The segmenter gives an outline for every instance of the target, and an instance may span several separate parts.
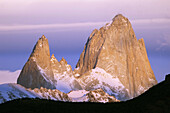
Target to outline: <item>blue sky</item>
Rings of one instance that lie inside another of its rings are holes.
[[[21,70],[23,66],[27,60],[37,40],[44,34],[48,38],[50,46],[51,53],[54,53],[59,61],[63,55],[66,59],[72,66],[74,68],[81,53],[88,37],[94,28],[98,29],[104,25],[108,22],[112,20],[115,15],[121,13],[130,20],[134,29],[136,35],[138,39],[143,38],[145,42],[150,62],[157,79],[159,81],[163,80],[166,73],[170,73],[170,29],[170,6],[169,8],[170,0],[103,0],[38,0],[1,0],[0,3],[0,58],[0,70],[7,70],[12,71]]]

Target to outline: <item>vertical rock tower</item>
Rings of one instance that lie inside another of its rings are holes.
[[[88,39],[86,44],[85,44],[83,52],[81,53],[80,58],[76,66],[80,75],[82,76],[86,76],[85,72],[86,73],[92,69],[95,69],[96,67],[104,69],[106,72],[119,78],[119,79],[123,85],[124,85],[128,92],[130,97],[135,97],[139,95],[149,88],[157,83],[153,72],[148,59],[146,50],[144,42],[144,40],[142,39],[137,40],[131,24],[128,19],[123,16],[120,14],[113,18],[112,22],[107,24],[103,27],[98,30],[96,29],[93,31]]]
[[[55,88],[55,85],[54,85],[56,81],[54,79],[53,70],[52,72],[52,67],[50,59],[50,53],[49,46],[47,38],[43,35],[38,41],[34,47],[34,48],[28,60],[24,66],[21,72],[17,81],[17,83],[22,85],[28,88],[39,88],[41,87],[48,88],[52,89]]]

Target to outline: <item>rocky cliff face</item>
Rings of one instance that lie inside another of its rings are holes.
[[[43,35],[38,41],[34,47],[34,48],[28,60],[24,66],[21,72],[17,81],[17,83],[23,85],[24,87],[31,88],[39,88],[41,87],[54,89],[56,81],[54,81],[54,75],[52,69],[52,67],[50,59],[50,53],[49,46],[47,38]]]
[[[41,87],[51,89],[57,89],[66,93],[70,92],[72,90],[78,90],[82,89],[80,85],[74,77],[73,70],[72,72],[72,67],[68,64],[67,63],[67,62],[63,57],[59,62],[55,57],[53,53],[50,59],[50,52],[49,48],[48,39],[43,35],[37,42],[28,60],[22,70],[17,81],[18,84],[22,85],[27,88],[39,88]]]
[[[52,54],[51,59],[52,66],[53,72],[54,74],[58,74],[56,73],[61,74],[68,73],[72,73],[72,69],[71,65],[67,64],[67,62],[62,56],[62,60],[61,58],[60,62],[55,58],[54,54]]]
[[[144,40],[142,39],[137,40],[131,24],[128,19],[121,15],[118,15],[113,18],[112,22],[107,24],[103,27],[98,30],[96,29],[92,32],[88,39],[86,45],[85,43],[84,49],[76,66],[78,71],[81,76],[87,76],[89,72],[93,69],[98,68],[96,67],[103,69],[114,78],[116,76],[127,90],[129,97],[130,98],[135,97],[139,95],[149,88],[157,83],[154,74],[152,70],[148,59],[146,50],[144,42]],[[113,84],[114,87],[114,81],[112,84]],[[93,83],[93,85],[95,84],[97,83]]]
[[[70,92],[72,90],[81,90],[82,88],[78,82],[75,78],[74,75],[74,71],[73,73],[71,65],[67,64],[67,62],[63,57],[60,61],[60,62],[55,58],[54,53],[51,57],[52,68],[54,75],[54,79],[57,81],[56,85],[56,89],[57,89],[66,93]]]

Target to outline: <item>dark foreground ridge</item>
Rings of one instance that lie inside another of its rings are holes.
[[[147,91],[143,94],[131,100],[125,102],[111,103],[103,104],[105,103],[80,103],[62,102],[58,102],[50,100],[34,99],[19,99],[8,102],[5,103],[0,105],[0,113],[56,113],[105,113],[170,113],[170,108],[169,110],[170,102],[170,73],[168,76],[167,74],[165,81],[162,82],[154,86]]]

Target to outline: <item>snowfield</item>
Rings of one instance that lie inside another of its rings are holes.
[[[56,89],[51,90],[51,89],[42,88],[42,86],[40,89],[36,88],[32,90],[33,89],[27,89],[20,85],[16,84],[8,83],[10,84],[4,84],[0,85],[0,103],[5,103],[3,102],[9,101],[20,98],[34,98],[49,99],[57,101],[61,101],[78,102],[105,102],[103,103],[110,102],[120,102],[115,97],[111,96],[103,91],[102,89],[98,89],[91,91],[82,90],[76,91],[72,91],[67,94],[60,91]]]

